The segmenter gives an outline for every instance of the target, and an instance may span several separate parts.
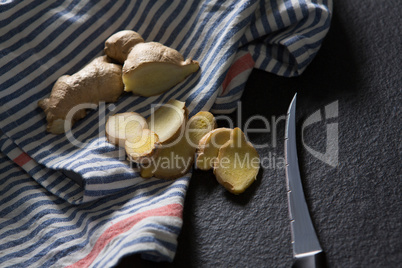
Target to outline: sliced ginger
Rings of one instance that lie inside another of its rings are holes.
[[[184,175],[189,171],[194,161],[194,157],[199,140],[207,133],[215,127],[215,120],[212,114],[208,112],[201,112],[191,117],[186,126],[186,130],[184,135],[181,135],[179,141],[172,146],[162,146],[158,151],[158,155],[150,165],[141,167],[141,177],[149,177],[153,176],[165,179],[173,179]]]
[[[232,132],[230,138],[219,150],[218,156],[214,168],[214,173],[219,183],[232,193],[239,194],[245,191],[256,179],[260,166],[260,161],[258,153],[251,143],[248,142],[243,132],[239,128],[235,128]]]
[[[125,144],[125,149],[129,159],[134,162],[142,164],[146,164],[150,163],[157,152],[157,148],[159,145],[159,140],[157,135],[153,132],[148,129],[143,129],[141,133],[136,136],[132,135],[126,139]]]
[[[219,150],[230,138],[233,129],[225,128],[218,128],[211,131],[202,137],[202,139],[200,140],[198,148],[197,167],[202,170],[208,170],[214,167],[214,163],[218,156]]]
[[[147,122],[149,129],[155,132],[158,135],[160,144],[166,144],[171,142],[175,140],[181,133],[184,128],[185,124],[187,120],[187,108],[185,107],[185,103],[177,100],[170,100],[165,104],[161,106],[153,113],[148,117]]]
[[[106,137],[110,143],[124,147],[126,139],[133,135],[135,138],[142,134],[142,130],[148,128],[148,123],[147,125],[146,119],[139,114],[134,112],[128,112],[124,113],[120,113],[109,117],[106,123]]]
[[[189,75],[195,72],[199,69],[199,63],[190,59],[184,60],[184,56],[176,50],[156,42],[145,42],[139,34],[133,31],[125,30],[114,34],[106,40],[104,52],[110,57],[121,63],[124,62],[122,79],[125,87],[124,90],[142,96],[151,96],[160,94],[164,92],[182,81]]]

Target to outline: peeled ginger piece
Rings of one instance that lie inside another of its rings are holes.
[[[155,155],[156,150],[159,145],[159,140],[157,135],[153,132],[148,129],[143,129],[141,133],[137,136],[129,136],[125,142],[125,149],[128,156],[129,160],[142,164],[148,164],[152,159]]]
[[[106,126],[106,136],[109,142],[119,146],[124,147],[126,139],[131,136],[137,136],[142,133],[142,130],[148,128],[148,125],[144,117],[137,113],[133,112],[128,112],[124,113],[120,113],[109,117]]]
[[[219,128],[213,130],[208,133],[200,140],[198,148],[197,167],[202,170],[208,170],[213,168],[216,160],[218,156],[219,150],[230,138],[233,129],[225,128]]]
[[[190,143],[192,147],[197,148],[199,143],[203,136],[204,136],[209,132],[216,128],[216,122],[214,116],[209,112],[205,111],[201,111],[196,114],[197,115],[192,116],[187,124],[187,130],[186,134],[189,139]]]
[[[230,140],[225,143],[219,150],[218,157],[214,167],[214,173],[219,183],[232,193],[239,194],[245,191],[256,179],[260,166],[260,159],[258,153],[251,143],[248,142],[243,132],[239,128],[235,128],[231,134]]]
[[[185,102],[180,101],[172,99],[165,104],[159,107],[151,116],[147,118],[147,122],[149,129],[155,132],[158,135],[160,144],[165,144],[175,140],[181,133],[182,128],[187,120],[187,110],[185,106]]]
[[[124,90],[138,95],[147,97],[160,94],[184,80],[189,75],[195,72],[199,69],[199,62],[190,59],[184,60],[183,56],[176,50],[156,42],[145,42],[143,43],[139,43],[132,47],[124,63],[122,71],[122,77],[125,88]]]

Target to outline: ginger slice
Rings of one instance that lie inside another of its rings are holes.
[[[125,144],[125,149],[128,156],[129,160],[142,164],[148,164],[156,154],[157,150],[156,150],[159,145],[159,140],[157,134],[156,134],[148,129],[143,129],[141,133],[137,136],[131,136],[126,139]]]
[[[112,63],[110,58],[106,56],[101,56],[96,58],[78,72],[72,75],[64,75],[59,78],[54,85],[51,92],[50,97],[43,99],[38,102],[38,106],[43,109],[46,115],[47,123],[47,131],[57,135],[69,130],[65,128],[66,123],[73,125],[76,121],[85,117],[86,113],[85,108],[93,108],[93,104],[98,105],[100,101],[109,102],[115,102],[123,92],[124,85],[121,78],[122,74],[120,65]]]
[[[120,113],[109,117],[106,123],[105,130],[106,128],[106,134],[107,140],[111,143],[119,146],[124,147],[126,139],[132,136],[136,137],[141,134],[143,129],[147,129],[148,125],[144,117],[137,113],[133,112],[127,112],[125,113]]]
[[[183,56],[176,50],[168,47],[156,42],[147,42],[145,43],[137,43],[130,51],[125,62],[124,63],[122,73],[123,82],[125,86],[124,90],[138,95],[147,97],[160,94],[184,80],[187,76],[195,72],[199,69],[199,63],[190,59],[184,60]]]
[[[213,130],[208,133],[200,140],[198,148],[197,167],[202,170],[208,170],[214,167],[214,163],[218,156],[219,150],[230,138],[233,129],[225,128],[219,128]]]
[[[260,166],[260,161],[258,153],[251,143],[248,142],[243,132],[239,128],[235,128],[231,134],[230,140],[225,143],[219,150],[218,157],[214,167],[214,173],[219,183],[232,193],[239,194],[245,191],[256,179]]]
[[[154,176],[159,178],[168,179],[174,179],[182,176],[189,171],[194,161],[194,157],[197,146],[201,137],[210,131],[215,127],[215,120],[212,114],[208,112],[200,112],[190,118],[190,119],[186,125],[186,130],[177,143],[172,146],[162,146],[158,151],[158,155],[150,165],[142,166],[141,171],[141,176],[145,178]]]
[[[204,111],[200,111],[195,115],[191,117],[188,123],[187,130],[186,134],[189,139],[191,146],[197,148],[200,140],[201,140],[203,136],[205,136],[206,131],[209,132],[216,128],[216,121],[214,117],[210,112]]]
[[[147,123],[150,129],[158,135],[160,144],[165,144],[169,143],[175,140],[180,135],[184,125],[187,119],[187,109],[184,102],[173,99],[159,107],[151,116],[147,118]]]

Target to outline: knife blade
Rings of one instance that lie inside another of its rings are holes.
[[[292,242],[294,262],[293,267],[326,267],[325,257],[314,229],[304,195],[300,174],[298,162],[296,142],[296,101],[297,93],[296,93],[289,107],[287,114],[285,136],[285,152],[286,176],[289,214],[290,218],[291,228]]]

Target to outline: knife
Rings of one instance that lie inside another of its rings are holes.
[[[296,114],[296,101],[297,93],[296,93],[289,107],[287,114],[285,136],[285,151],[286,173],[286,178],[288,194],[288,204],[291,227],[293,254],[295,261],[292,267],[301,267],[305,268],[316,267],[326,267],[326,263],[324,253],[320,245],[311,220],[305,199],[299,171],[296,143],[296,124],[295,120]]]

